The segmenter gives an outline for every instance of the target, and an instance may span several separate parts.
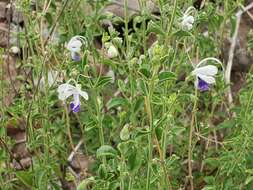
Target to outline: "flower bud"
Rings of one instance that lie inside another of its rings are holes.
[[[20,51],[20,49],[16,46],[14,46],[10,48],[10,52],[14,54],[18,54]]]
[[[115,47],[114,45],[110,45],[108,49],[107,54],[109,58],[113,58],[118,56],[118,51]]]

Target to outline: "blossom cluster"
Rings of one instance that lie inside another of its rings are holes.
[[[222,65],[218,59],[210,57],[212,58],[207,58],[200,61],[194,69],[191,74],[196,77],[195,82],[195,87],[202,92],[210,90],[210,85],[215,84],[215,76],[218,72],[218,68],[214,65],[210,65],[200,66],[210,60],[217,62]],[[81,84],[76,83],[75,87],[67,82],[63,84],[59,85],[58,90],[57,89],[59,99],[64,102],[71,96],[73,97],[73,101],[71,101],[70,106],[71,110],[75,113],[80,112],[81,105],[80,96],[87,100],[89,99],[88,93],[82,90],[81,89]],[[87,41],[85,37],[81,36],[73,36],[67,44],[66,48],[70,51],[71,59],[76,62],[81,61],[81,52],[82,46],[88,46]],[[192,7],[189,7],[183,15],[180,23],[182,30],[188,31],[192,29],[195,20],[193,16],[191,15]],[[118,56],[118,50],[111,42],[107,42],[105,45],[107,52],[107,58],[114,58]],[[108,75],[112,75],[115,81],[114,73],[108,73]]]

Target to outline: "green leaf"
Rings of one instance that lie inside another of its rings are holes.
[[[30,188],[33,188],[33,180],[32,182],[33,178],[33,174],[31,172],[23,171],[18,171],[20,172],[16,172],[16,177],[25,185]]]
[[[101,157],[106,156],[115,157],[117,155],[117,151],[112,147],[108,145],[104,145],[102,146],[98,149],[96,154],[98,158]]]
[[[99,177],[104,179],[108,177],[108,171],[107,173],[108,170],[104,164],[101,164],[98,169],[98,171]]]
[[[253,181],[253,176],[249,176],[249,178],[248,176],[245,182],[245,185],[247,185]]]
[[[231,120],[226,120],[218,125],[216,128],[219,130],[221,129],[225,129],[235,127],[235,123],[236,124],[234,119],[229,119]]]
[[[144,76],[147,78],[150,78],[151,74],[150,69],[143,67],[139,69],[139,72]]]
[[[142,79],[141,78],[139,82],[140,86],[140,87],[144,95],[147,95],[149,90],[148,88],[148,84],[147,86],[146,82]]]
[[[96,88],[100,87],[101,88],[105,86],[111,82],[112,80],[112,78],[107,76],[102,76],[102,78],[101,76],[95,86]]]
[[[129,126],[127,123],[123,128],[120,133],[120,136],[121,140],[125,141],[129,139],[130,137]]]
[[[113,98],[108,102],[107,107],[109,109],[120,106],[127,105],[127,100],[123,98]]]
[[[94,177],[89,177],[91,178],[88,178],[84,180],[78,185],[77,190],[86,190],[88,184],[89,184],[95,181]]]
[[[141,155],[139,151],[135,148],[134,148],[131,153],[128,159],[128,162],[130,171],[134,173],[134,172],[138,171],[139,167],[140,168],[142,161]]]
[[[216,190],[216,188],[212,186],[207,186],[202,189],[203,190]]]
[[[158,76],[160,82],[163,82],[169,80],[175,80],[176,78],[176,77],[175,73],[167,71],[163,71],[165,72],[161,72]]]
[[[52,25],[54,18],[53,20],[53,15],[48,12],[45,14],[45,17],[50,27]]]
[[[191,36],[191,33],[187,31],[181,30],[176,31],[174,34],[173,32],[173,36],[176,36],[180,38],[184,37],[188,37]]]
[[[161,34],[162,36],[166,36],[166,34],[162,28],[161,26],[160,26],[156,23],[152,21],[151,20],[148,24],[147,31],[147,33],[151,33],[152,32],[156,34]]]

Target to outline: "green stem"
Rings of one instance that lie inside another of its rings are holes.
[[[192,143],[193,133],[195,121],[195,117],[197,106],[198,90],[199,89],[195,88],[195,97],[194,104],[192,112],[191,122],[189,134],[189,138],[188,153],[188,175],[190,183],[191,190],[194,190],[193,176],[192,173]]]
[[[74,146],[71,134],[70,121],[69,117],[68,113],[69,115],[67,105],[64,105],[65,109],[65,114],[66,118],[64,119],[66,119],[67,131],[68,136],[70,144],[72,150],[74,151]]]
[[[150,190],[151,176],[152,165],[152,161],[153,143],[153,121],[152,104],[151,104],[153,89],[153,81],[151,81],[150,88],[148,96],[145,97],[145,101],[146,109],[149,121],[149,126],[148,143],[149,143],[148,150],[148,166],[147,177],[146,186],[146,190]]]
[[[171,19],[167,29],[167,37],[165,42],[165,46],[168,46],[171,34],[171,32],[175,18],[177,6],[178,1],[176,0],[174,0],[173,10]]]
[[[128,190],[132,190],[132,175],[130,173],[129,179]]]
[[[128,28],[128,21],[129,23],[128,18],[128,0],[124,0],[124,9],[125,25],[125,34],[124,32],[125,37],[126,51],[126,57],[127,61],[129,58],[129,54],[128,56],[129,50],[129,46],[128,31],[129,33]]]
[[[101,146],[105,145],[104,137],[104,133],[103,129],[102,120],[100,109],[99,103],[98,100],[98,94],[96,91],[95,99],[97,119],[98,120],[99,136],[100,144]],[[104,156],[102,159],[103,164],[106,164],[106,160]]]

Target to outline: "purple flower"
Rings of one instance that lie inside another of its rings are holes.
[[[81,60],[81,59],[80,55],[76,52],[71,52],[71,56],[73,61],[77,62]]]
[[[81,90],[81,86],[77,84],[76,86],[73,86],[67,83],[63,84],[61,84],[58,88],[58,96],[60,100],[65,101],[68,97],[73,96],[73,101],[70,103],[70,107],[73,112],[76,113],[80,111],[81,103],[80,98],[79,96],[83,97],[86,100],[88,100],[88,96],[87,92]]]
[[[209,90],[209,86],[208,83],[205,82],[205,81],[198,77],[198,82],[197,86],[198,88],[201,92],[208,91]]]
[[[209,90],[209,85],[215,83],[215,78],[214,78],[218,71],[218,68],[215,66],[211,65],[207,65],[207,66],[200,67],[196,67],[192,72],[192,74],[196,76],[196,79],[195,84],[196,88],[200,90],[201,92]]]
[[[81,36],[74,36],[74,38],[73,36],[69,42],[68,41],[67,48],[71,53],[72,60],[76,61],[80,61],[81,59],[80,54],[79,54],[81,50],[82,45],[85,45],[86,44],[86,40],[85,37]]]

